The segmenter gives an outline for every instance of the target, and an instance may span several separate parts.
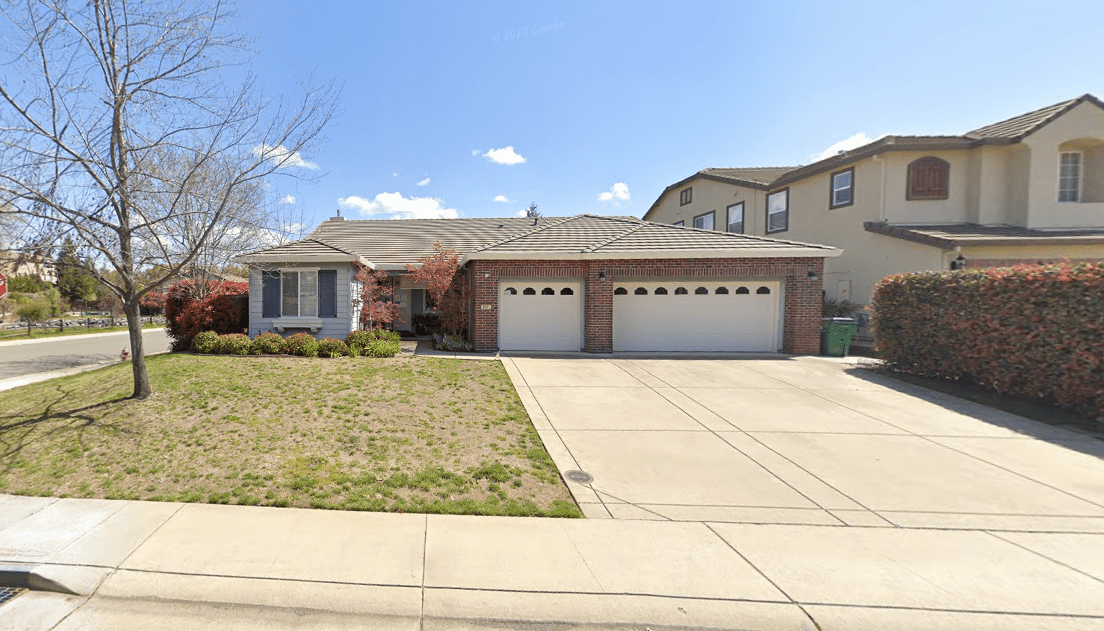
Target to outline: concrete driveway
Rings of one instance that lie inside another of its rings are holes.
[[[589,484],[567,481],[588,518],[600,518],[835,526],[857,526],[1024,531],[1003,536],[1024,545],[1033,536],[1027,531],[1104,533],[1104,444],[1095,438],[896,382],[829,358],[632,359],[507,357],[503,361],[560,471],[581,470],[594,478]],[[1094,561],[1104,567],[1104,554]]]

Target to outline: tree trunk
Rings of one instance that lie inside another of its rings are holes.
[[[131,356],[134,387],[132,398],[137,399],[145,399],[152,393],[145,360],[143,344],[143,333],[142,324],[139,312],[138,300],[132,297],[124,300],[124,310],[126,315],[131,345]]]

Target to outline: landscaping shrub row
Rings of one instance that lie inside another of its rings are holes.
[[[330,337],[319,340],[307,333],[298,333],[285,338],[275,333],[262,333],[252,340],[243,334],[219,334],[212,331],[201,332],[192,339],[192,350],[199,353],[210,354],[249,355],[282,354],[307,357],[334,357],[349,356],[392,357],[400,352],[400,335],[395,332],[375,329],[368,331],[355,331],[350,333],[344,341]]]
[[[934,378],[972,382],[1000,393],[1050,401],[1091,416],[1104,415],[1104,264],[1060,264],[1047,266],[1035,265],[972,271],[907,273],[886,278],[877,287],[872,300],[877,352],[891,369]]]

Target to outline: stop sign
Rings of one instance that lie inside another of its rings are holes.
[[[0,298],[3,298],[6,294],[8,290],[7,283],[7,277],[0,273]]]

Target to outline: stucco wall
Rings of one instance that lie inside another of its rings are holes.
[[[258,266],[252,266],[249,271],[249,336],[253,337],[266,332],[278,332],[275,326],[275,318],[263,318],[263,289],[261,272],[282,269],[307,268],[322,270],[336,270],[336,303],[338,318],[322,318],[323,327],[313,335],[318,339],[329,337],[343,339],[355,328],[356,320],[353,313],[352,296],[352,269],[349,263],[335,263],[331,264],[293,264]]]
[[[1086,195],[1081,203],[1060,203],[1056,200],[1060,151],[1099,148],[1104,139],[1104,110],[1091,103],[1082,103],[1073,109],[1025,138],[1022,143],[1030,149],[1028,208],[1027,227],[1038,228],[1079,227],[1104,227],[1104,199]],[[1091,186],[1082,193],[1094,193],[1097,182],[1104,180],[1104,158],[1095,158],[1095,154],[1085,156],[1092,159],[1082,166],[1096,170],[1086,174],[1086,182]]]
[[[679,221],[685,221],[685,226],[693,228],[693,218],[715,210],[715,230],[726,231],[727,207],[744,201],[744,234],[763,234],[765,223],[765,191],[700,178],[692,181],[688,185],[672,191],[661,197],[660,202],[648,220],[659,223],[673,224]],[[680,191],[692,186],[692,203],[680,207]]]

